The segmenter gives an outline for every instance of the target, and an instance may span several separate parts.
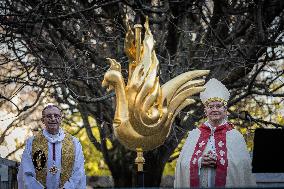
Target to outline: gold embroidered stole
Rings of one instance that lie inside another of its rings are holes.
[[[68,180],[71,177],[74,164],[75,156],[75,148],[72,137],[70,134],[66,133],[63,141],[62,148],[62,155],[61,168],[60,187],[62,187]]]
[[[32,160],[35,168],[36,176],[37,181],[39,181],[45,188],[46,186],[46,176],[48,171],[47,167],[48,147],[48,142],[47,140],[42,133],[38,133],[34,138],[32,145]],[[65,132],[65,136],[62,142],[61,159],[60,181],[60,186],[58,187],[62,187],[68,180],[71,177],[75,158],[75,147],[73,143],[72,137],[70,134],[66,133]]]

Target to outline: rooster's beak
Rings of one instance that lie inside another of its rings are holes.
[[[113,90],[115,88],[113,86],[107,83],[105,79],[102,81],[102,87],[107,88],[107,90],[106,88],[107,92],[109,92]]]
[[[104,89],[107,85],[107,81],[106,83],[105,78],[102,82],[102,87],[104,87]]]

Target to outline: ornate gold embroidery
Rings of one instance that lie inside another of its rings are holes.
[[[65,138],[64,138],[62,146],[63,146],[62,151],[62,159],[61,164],[62,162],[61,171],[61,178],[60,187],[62,187],[67,180],[71,177],[74,164],[75,156],[75,150],[72,137],[70,134],[66,133],[65,134]]]
[[[36,179],[44,186],[46,186],[46,179],[47,169],[46,160],[48,156],[48,143],[43,134],[42,133],[35,135],[32,145],[32,149],[33,161],[34,167],[35,165]],[[43,165],[43,157],[45,157],[45,162]]]
[[[46,139],[42,133],[38,133],[40,134],[36,135],[33,141],[32,148],[33,161],[34,163],[36,174],[36,178],[45,188],[46,184],[46,180],[47,170],[46,160],[48,156],[48,143]],[[73,140],[71,135],[65,132],[65,136],[62,144],[61,167],[61,172],[60,187],[62,187],[72,174],[73,167],[75,158],[75,147],[73,143]],[[53,170],[53,167],[50,168]]]

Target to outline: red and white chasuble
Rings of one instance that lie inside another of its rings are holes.
[[[205,124],[203,124],[198,128],[190,132],[181,152],[181,153],[177,162],[175,176],[175,188],[192,187],[196,188],[201,187],[205,187],[200,185],[201,181],[200,179],[203,173],[207,172],[200,172],[201,166],[198,160],[202,157],[207,145],[210,144],[209,138],[213,134],[214,140],[214,148],[217,159],[217,165],[212,176],[214,180],[214,186],[210,187],[252,187],[256,186],[254,175],[251,172],[251,161],[243,136],[229,123],[227,122],[215,128],[214,134],[211,130],[209,126]]]

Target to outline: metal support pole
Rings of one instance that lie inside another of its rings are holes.
[[[135,164],[137,164],[137,187],[144,187],[144,176],[143,165],[145,162],[145,160],[143,156],[143,152],[142,148],[136,148],[137,156],[135,160]]]

